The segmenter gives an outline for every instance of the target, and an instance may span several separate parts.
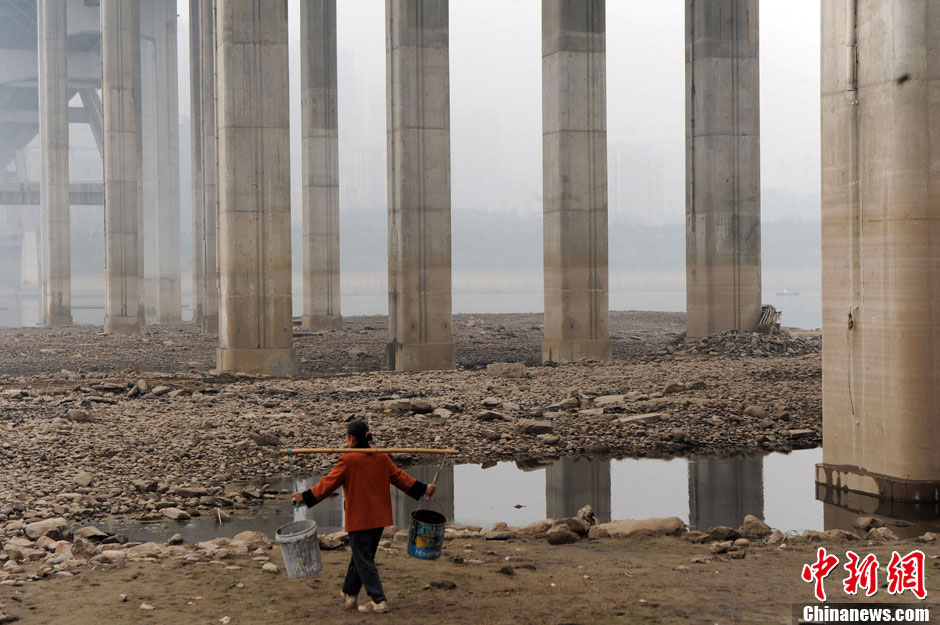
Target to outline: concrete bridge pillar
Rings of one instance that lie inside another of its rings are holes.
[[[310,330],[342,329],[342,318],[340,312],[340,267],[337,86],[336,0],[309,0],[301,3],[301,63],[303,166],[303,327]]]
[[[203,159],[201,73],[201,56],[198,52],[201,44],[200,9],[198,0],[191,0],[189,4],[190,80],[192,193],[192,245],[193,297],[192,301],[193,323],[200,326],[204,324],[206,291],[205,262],[203,253],[204,243],[205,202],[203,186]]]
[[[157,311],[157,322],[161,324],[172,324],[181,322],[180,227],[179,125],[177,27],[177,0],[164,0],[158,4],[157,17],[161,30],[158,42],[163,52],[158,58],[158,74],[161,86],[161,95],[158,106],[159,125],[163,130],[158,137],[159,153],[159,219],[156,233],[160,244],[158,252],[159,280]]]
[[[43,307],[45,326],[62,326],[72,324],[71,303],[69,168],[68,72],[67,0],[38,0],[39,47],[40,135],[42,159],[41,203],[45,222]]]
[[[940,37],[940,15],[933,3],[878,0],[822,0],[822,125],[823,463],[817,467],[817,483],[891,500],[930,503],[940,500],[940,371],[936,364],[940,355],[940,287],[940,131],[940,63],[935,46]]]
[[[454,368],[455,356],[452,329],[451,270],[450,122],[449,79],[449,0],[386,0],[387,52],[389,276],[389,326],[388,363],[390,370],[411,371]]]
[[[104,330],[115,333],[139,333],[141,322],[138,226],[141,213],[140,179],[141,175],[140,126],[140,59],[139,6],[137,0],[101,0],[100,11],[102,46],[104,135],[105,249],[106,304]]]
[[[586,357],[607,361],[612,354],[608,328],[608,278],[605,0],[542,0],[543,150],[543,235],[545,316],[542,361],[567,362]]]
[[[217,133],[217,33],[215,29],[217,0],[198,0],[200,11],[199,19],[200,35],[200,74],[202,167],[203,177],[202,183],[203,197],[203,244],[201,252],[205,275],[205,294],[203,302],[203,330],[209,334],[217,334],[219,330],[220,287],[218,239],[219,231],[219,209],[217,179],[219,165]]]
[[[219,172],[220,298],[218,366],[219,370],[285,376],[295,374],[291,308],[291,253],[288,55],[288,0],[217,0]]]
[[[761,310],[760,208],[760,137],[758,0],[686,0],[686,192],[687,337],[697,337],[730,330],[754,331],[759,323]]]

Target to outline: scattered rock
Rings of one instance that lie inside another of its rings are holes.
[[[753,515],[747,514],[739,531],[742,536],[753,539],[760,539],[771,534],[772,530],[764,521]]]
[[[654,518],[638,520],[627,519],[601,524],[596,526],[604,529],[614,538],[621,538],[637,536],[654,536],[659,535],[678,536],[686,532],[685,524],[679,517],[668,517],[664,518]]]
[[[526,368],[523,363],[516,362],[512,363],[494,363],[487,365],[487,374],[493,377],[516,378],[524,378],[526,375]]]
[[[87,411],[79,409],[70,409],[67,414],[67,418],[71,421],[77,423],[88,423],[93,421],[92,417]]]
[[[190,519],[191,517],[188,513],[178,508],[174,507],[170,507],[161,509],[161,514],[165,517],[175,521],[185,521]]]
[[[85,471],[82,471],[77,474],[73,480],[75,484],[81,487],[87,487],[91,485],[94,481],[94,477],[89,473]]]
[[[734,529],[726,526],[717,526],[708,529],[706,532],[712,538],[719,541],[732,541],[741,537],[741,533]]]
[[[445,590],[454,590],[458,587],[455,582],[447,580],[433,580],[428,583],[428,587],[433,588]]]
[[[568,525],[564,524],[553,526],[546,534],[546,538],[549,544],[554,545],[559,545],[575,543],[580,540],[579,535],[572,530]]]
[[[280,571],[277,565],[271,562],[267,562],[262,565],[262,571],[269,573],[276,574]]]
[[[878,528],[885,527],[885,522],[882,520],[872,516],[858,516],[854,523],[854,526],[866,532],[873,528]]]
[[[549,434],[553,432],[553,427],[552,423],[548,421],[530,420],[522,420],[520,423],[519,428],[522,433],[532,435]]]
[[[898,536],[889,529],[885,527],[877,527],[870,529],[865,538],[871,540],[880,542],[895,541],[899,540]]]
[[[181,534],[177,533],[172,536],[167,542],[168,545],[173,546],[180,545],[184,544],[185,540]]]
[[[767,410],[760,406],[752,405],[745,408],[744,413],[747,416],[757,419],[765,419],[767,416]]]
[[[87,539],[92,542],[97,543],[101,542],[108,538],[110,535],[93,526],[87,526],[75,531],[74,536]]]
[[[25,526],[25,532],[28,537],[35,540],[43,536],[49,537],[53,540],[69,540],[72,534],[67,521],[61,517],[50,519],[31,523]]]

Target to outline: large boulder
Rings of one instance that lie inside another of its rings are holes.
[[[73,557],[78,560],[89,560],[99,554],[97,546],[88,539],[81,537],[77,537],[71,546],[70,552]]]
[[[167,546],[159,543],[150,542],[126,549],[126,554],[128,558],[159,558],[165,556]]]
[[[544,520],[534,522],[519,529],[517,533],[522,536],[542,536],[553,526],[554,521],[550,519],[546,519]]]
[[[584,522],[589,527],[597,524],[596,516],[592,506],[586,505],[578,511],[575,517],[576,518]]]
[[[706,532],[712,539],[720,541],[732,541],[741,537],[741,533],[731,527],[723,526],[717,526],[708,529]]]
[[[246,531],[238,534],[230,540],[230,544],[234,546],[242,545],[246,547],[249,551],[253,551],[257,549],[269,549],[274,543],[270,538],[261,532],[257,531]]]
[[[175,507],[169,507],[161,509],[161,514],[165,517],[172,520],[179,521],[184,521],[188,520],[192,517],[185,511]]]
[[[566,518],[557,520],[555,524],[556,526],[564,524],[581,537],[587,536],[591,526],[584,521],[578,518]]]
[[[753,515],[747,514],[739,530],[742,536],[753,539],[760,539],[771,534],[772,530],[763,520]]]
[[[319,547],[324,550],[335,550],[343,548],[348,542],[348,534],[344,531],[340,531],[318,537]]]
[[[546,537],[549,544],[556,545],[568,544],[576,542],[580,539],[579,535],[572,530],[567,524],[560,524],[553,527],[547,532]]]
[[[57,517],[59,518],[48,519],[28,524],[25,528],[26,535],[33,540],[46,536],[54,540],[68,540],[73,535],[65,518]]]
[[[665,517],[636,520],[632,519],[625,519],[602,524],[596,526],[605,530],[614,538],[620,538],[642,536],[677,536],[683,534],[686,530],[685,524],[679,517]]]

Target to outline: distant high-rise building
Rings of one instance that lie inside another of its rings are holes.
[[[652,225],[659,225],[670,221],[664,201],[664,156],[662,150],[653,144],[643,143],[618,143],[609,145],[608,154],[608,210],[610,215]]]

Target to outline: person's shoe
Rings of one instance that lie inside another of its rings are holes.
[[[389,609],[387,601],[382,601],[378,603],[371,600],[367,603],[359,606],[358,611],[365,613],[385,613],[389,611]]]
[[[356,609],[357,605],[357,597],[353,595],[348,595],[342,592],[341,593],[341,597],[344,601],[344,608],[347,610],[351,610]]]

